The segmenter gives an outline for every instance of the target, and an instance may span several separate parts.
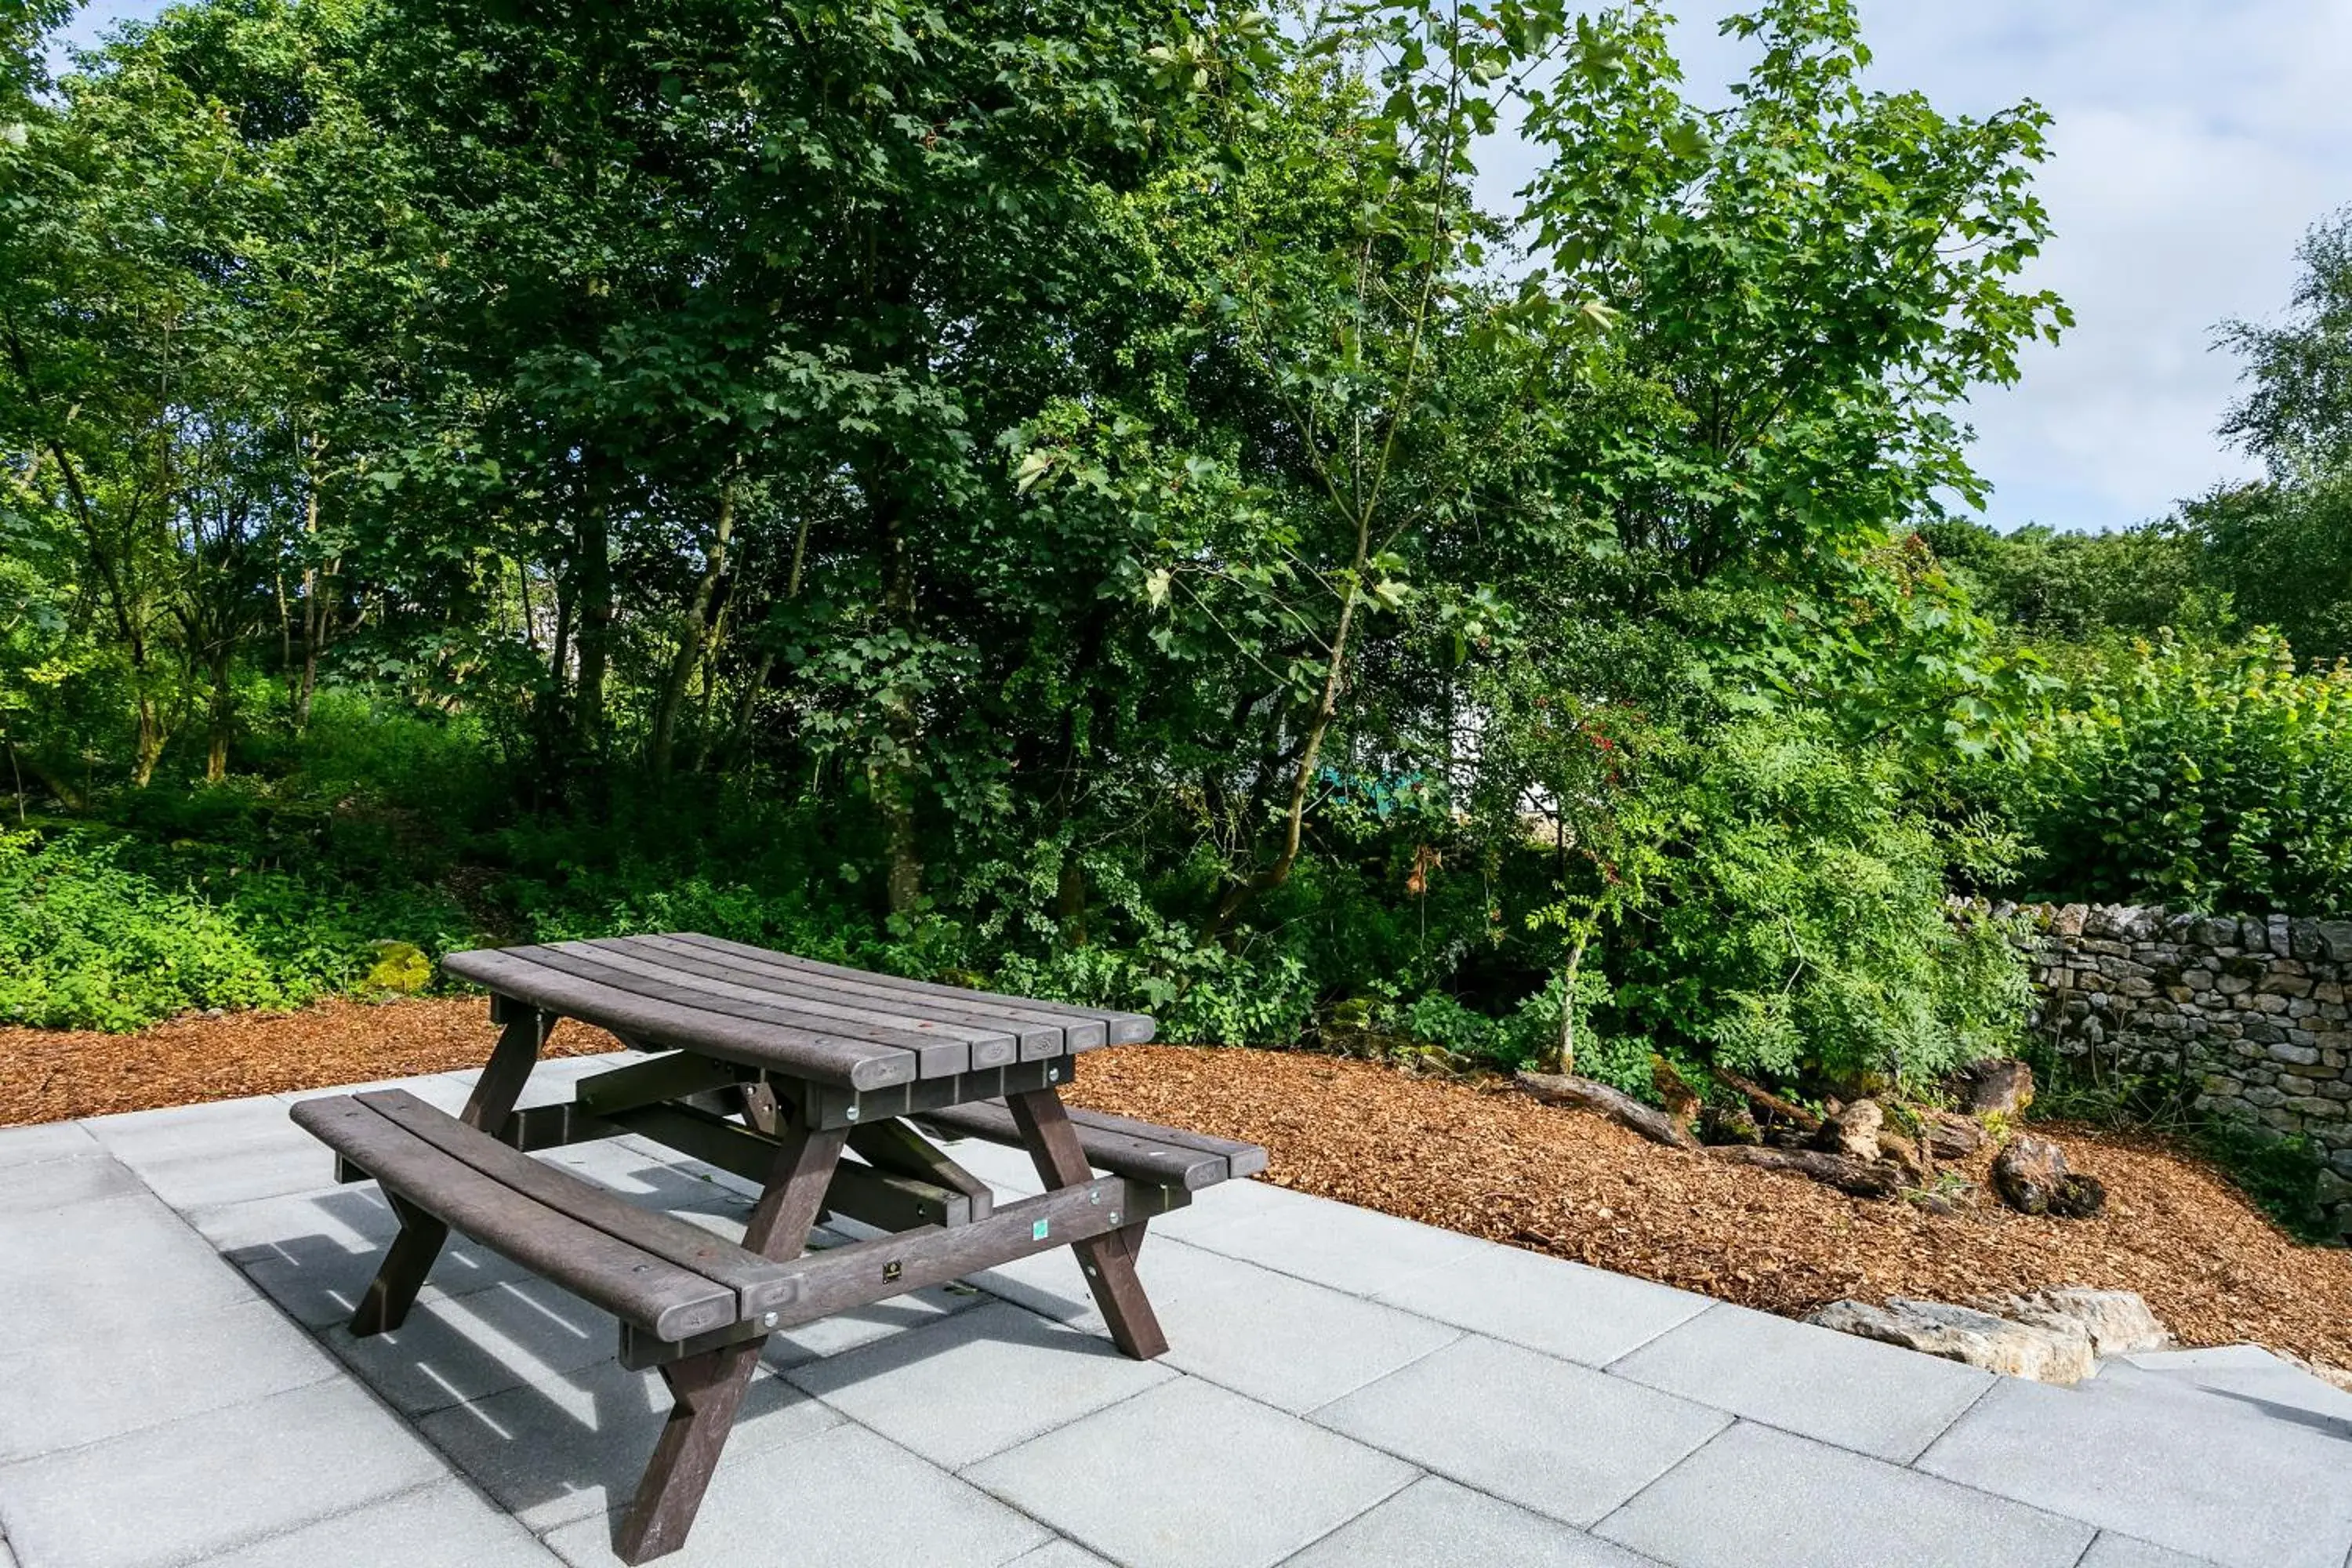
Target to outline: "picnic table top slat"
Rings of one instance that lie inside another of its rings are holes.
[[[1029,1059],[1061,1054],[1060,1026],[1021,1022],[1006,1013],[959,1008],[928,1002],[913,1006],[886,992],[812,981],[751,966],[733,957],[659,938],[633,938],[590,944],[561,944],[567,948],[593,946],[604,961],[650,964],[688,983],[712,983],[731,988],[728,994],[754,994],[771,1005],[839,1018],[842,1032],[871,1032],[870,1037],[903,1045],[902,1035],[920,1034],[965,1039],[973,1047],[972,1069],[979,1070],[1020,1059],[1023,1047],[1035,1039]]]
[[[632,951],[659,952],[667,962],[743,984],[773,988],[782,993],[935,1018],[951,1018],[1011,1033],[1018,1041],[1018,1060],[1042,1059],[1065,1053],[1066,1035],[1097,1043],[1105,1032],[1102,1025],[1068,1016],[1002,1005],[960,996],[929,996],[911,994],[873,978],[859,979],[786,966],[790,956],[775,952],[764,961],[690,942],[677,935],[651,935],[623,939]]]
[[[857,1006],[837,998],[814,997],[745,983],[723,974],[688,969],[657,952],[646,953],[619,942],[552,943],[550,949],[595,964],[599,970],[637,975],[701,997],[724,998],[758,1006],[810,1030],[860,1038],[922,1053],[961,1048],[971,1057],[941,1056],[950,1071],[965,1071],[1013,1060],[1019,1045],[1013,1034],[957,1020],[926,1018]],[[927,1062],[920,1077],[944,1076]]]
[[[787,1035],[803,1037],[800,1044],[832,1043],[885,1046],[859,1029],[839,1027],[839,1020],[814,1016],[787,1005],[780,996],[747,1001],[699,977],[680,973],[665,977],[650,976],[605,962],[602,950],[580,943],[583,952],[569,952],[550,946],[509,950],[532,961],[617,991],[708,1013],[773,1026]],[[888,1048],[905,1051],[916,1059],[916,1078],[949,1077],[969,1069],[970,1047],[965,1041],[931,1037],[911,1047],[889,1044]]]
[[[701,944],[713,939],[660,935],[629,939],[634,945],[655,947],[683,963],[699,963],[748,982],[772,986],[793,994],[859,999],[870,1005],[939,1017],[951,1016],[1010,1030],[1019,1038],[1019,1060],[1029,1061],[1098,1047],[1107,1042],[1109,1028],[1102,1020],[1075,1013],[1048,1011],[1044,1004],[1023,1005],[992,1000],[978,993],[945,986],[940,994],[917,993],[887,976],[804,967],[809,962],[773,952],[764,960]]]
[[[696,932],[667,933],[678,941],[729,952],[777,967],[807,973],[856,981],[918,996],[966,1005],[977,1003],[1022,1012],[1102,1024],[1107,1031],[1104,1044],[1142,1043],[1151,1038],[1155,1024],[1149,1016],[1110,1009],[1089,1008],[908,979],[809,960]]]
[[[667,1001],[565,971],[571,960],[545,963],[530,949],[462,951],[444,957],[444,969],[503,995],[656,1046],[689,1049],[864,1093],[912,1081],[919,1075],[916,1053],[847,1037],[819,1033],[730,1013],[728,1009]]]

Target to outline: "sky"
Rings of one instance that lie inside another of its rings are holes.
[[[2256,469],[2216,434],[2236,388],[2236,362],[2211,348],[2214,326],[2224,319],[2275,319],[2294,285],[2294,248],[2309,226],[2352,200],[2352,0],[1861,0],[1876,88],[1923,90],[1943,112],[1989,113],[2032,97],[2054,116],[2050,155],[2036,183],[2057,232],[2025,283],[2057,289],[2078,319],[2059,345],[2029,349],[2019,385],[1979,393],[1967,413],[1978,434],[1975,461],[1995,488],[1984,517],[2004,530],[2032,521],[2068,530],[2113,530],[2162,515],[2179,500]],[[1684,0],[1678,42],[1692,98],[1707,102],[1743,68],[1740,49],[1717,37],[1714,8]],[[72,28],[77,40],[92,39],[118,18],[152,15],[158,0],[93,0]]]

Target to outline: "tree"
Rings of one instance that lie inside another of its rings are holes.
[[[2284,321],[2274,326],[2232,319],[2217,329],[2217,343],[2240,354],[2252,389],[2231,407],[2221,429],[2265,463],[2275,480],[2352,468],[2352,207],[2345,207],[2312,226],[2297,249],[2301,271]]]

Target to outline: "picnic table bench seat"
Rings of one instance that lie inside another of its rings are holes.
[[[457,1117],[397,1089],[324,1096],[295,1105],[292,1118],[334,1151],[342,1179],[377,1181],[401,1223],[349,1325],[361,1338],[398,1329],[453,1228],[614,1315],[624,1366],[658,1370],[674,1401],[630,1506],[616,1516],[613,1548],[625,1563],[643,1563],[683,1543],[769,1335],[1063,1246],[1074,1251],[1112,1341],[1129,1356],[1150,1360],[1169,1347],[1135,1269],[1147,1224],[1211,1184],[1264,1171],[1267,1157],[1257,1146],[1065,1106],[1059,1096],[1081,1052],[1151,1038],[1150,1017],[878,975],[688,931],[449,953],[443,968],[488,989],[499,1039]],[[760,1188],[739,1245],[674,1215],[644,1207],[534,1152],[625,1133],[744,1177]],[[551,1028],[567,1017],[604,1030],[648,1055],[579,1079],[569,1100],[520,1107],[520,1096]],[[1006,1202],[930,1139],[941,1136],[1005,1143],[1028,1152],[1045,1191]],[[862,1221],[875,1234],[811,1252],[812,1229],[829,1215]]]
[[[1267,1152],[1259,1146],[1073,1107],[1066,1114],[1090,1166],[1150,1185],[1196,1191],[1226,1180],[1255,1175],[1267,1168]],[[970,1138],[1012,1147],[1023,1147],[1024,1139],[1015,1118],[1002,1100],[971,1102],[923,1113],[913,1119],[950,1138]]]
[[[394,1089],[302,1100],[292,1118],[402,1205],[425,1214],[661,1341],[678,1342],[757,1317],[790,1300],[795,1281],[789,1269],[673,1215],[633,1205],[594,1182],[530,1156],[408,1093]]]

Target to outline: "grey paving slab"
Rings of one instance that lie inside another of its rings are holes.
[[[2095,1393],[2097,1380],[2075,1390],[2005,1378],[1921,1457],[1919,1468],[2166,1547],[2250,1568],[2344,1568],[2352,1542],[2352,1443],[2298,1421],[2240,1413],[2221,1401],[2202,1400],[2189,1411],[2161,1400],[2109,1397]]]
[[[205,1561],[197,1568],[553,1568],[561,1561],[513,1519],[459,1481],[443,1481]]]
[[[443,1479],[445,1467],[426,1445],[353,1384],[336,1380],[0,1468],[0,1517],[28,1568],[152,1568],[210,1557]]]
[[[570,1099],[578,1080],[656,1054],[625,1050],[585,1056],[543,1058],[536,1062],[517,1103],[520,1105],[544,1104]],[[469,1092],[479,1076],[480,1067],[471,1067],[438,1075]],[[486,1060],[492,1048],[498,1031],[484,1019],[481,1039],[482,1055]],[[568,1023],[558,1026],[577,1028],[577,1024]]]
[[[603,1517],[629,1500],[672,1404],[658,1373],[629,1372],[612,1360],[424,1416],[418,1428],[457,1468],[532,1531],[541,1532],[581,1519]],[[721,1461],[721,1468],[758,1464],[763,1451],[840,1424],[840,1414],[764,1373],[754,1378]]]
[[[2094,1537],[2091,1528],[1827,1445],[1743,1422],[1720,1436],[1601,1522],[1595,1532],[1681,1568],[2072,1568]]]
[[[908,1331],[927,1328],[989,1300],[975,1289],[950,1287],[928,1289],[831,1316],[772,1336],[762,1354],[763,1363],[777,1371],[800,1366],[823,1358],[845,1353]]]
[[[1286,1568],[1459,1568],[1465,1564],[1493,1565],[1496,1568],[1644,1568],[1644,1561],[1615,1545],[1437,1477],[1425,1477],[1287,1561]]]
[[[1072,1542],[1057,1539],[1018,1558],[1005,1568],[1114,1568],[1108,1563]],[[5,1563],[0,1563],[0,1568],[5,1568]]]
[[[1279,1562],[1411,1482],[1417,1472],[1391,1458],[1197,1379],[1178,1378],[974,1466],[965,1476],[1068,1538],[1129,1568],[1260,1568]]]
[[[248,1300],[239,1304],[193,1310],[133,1334],[100,1330],[47,1340],[37,1348],[0,1355],[0,1462],[74,1447],[323,1381],[338,1373],[336,1363],[266,1300]]]
[[[144,1194],[74,1205],[70,1208],[0,1215],[0,1317],[18,1347],[104,1330],[135,1333],[189,1311],[249,1300],[247,1284],[163,1203]]]
[[[1191,1202],[1153,1221],[1153,1229],[1183,1239],[1192,1229],[1218,1230],[1244,1219],[1316,1212],[1318,1205],[1328,1210],[1335,1201],[1294,1191],[1259,1176],[1218,1184],[1193,1193]],[[1340,1203],[1350,1213],[1377,1213]]]
[[[332,1180],[333,1157],[323,1146],[289,1121],[288,1104],[273,1095],[197,1106],[178,1107],[93,1119],[84,1124],[110,1152],[131,1167],[167,1203],[179,1209],[316,1188]]]
[[[317,1237],[293,1237],[271,1252],[251,1251],[239,1263],[251,1285],[299,1321],[316,1329],[349,1321],[374,1273],[383,1253],[383,1241],[351,1250]],[[454,1237],[436,1262],[418,1300],[430,1302],[530,1278],[528,1271],[473,1244]]]
[[[867,1348],[795,1367],[782,1375],[796,1385],[932,1463],[953,1471],[1139,1393],[1176,1374],[1164,1365],[1129,1360],[1106,1341],[1052,1323],[1004,1302],[991,1302],[915,1332],[898,1334]]]
[[[289,1105],[327,1095],[349,1095],[385,1089],[402,1089],[452,1115],[462,1110],[471,1092],[471,1079],[462,1081],[447,1074],[429,1074],[337,1086],[331,1089],[308,1089],[285,1092],[274,1097]]]
[[[1303,1414],[1376,1380],[1460,1337],[1460,1331],[1245,1262],[1176,1242],[1149,1242],[1140,1259],[1140,1275],[1171,1343],[1166,1363],[1296,1414]]]
[[[63,1121],[0,1128],[0,1167],[105,1152],[79,1121]]]
[[[617,1352],[617,1323],[611,1316],[543,1280],[526,1277],[461,1296],[420,1300],[399,1330],[359,1340],[339,1326],[323,1329],[320,1340],[370,1385],[403,1412],[413,1415],[479,1398],[611,1358]]]
[[[87,1153],[11,1164],[0,1164],[0,1214],[44,1212],[110,1198],[144,1193],[148,1190],[132,1171],[110,1156],[93,1142]]]
[[[1152,1222],[1150,1232],[1355,1294],[1375,1296],[1423,1272],[1465,1264],[1489,1245],[1471,1237],[1363,1209],[1295,1194],[1264,1184],[1244,1181],[1210,1188],[1194,1205]],[[1245,1202],[1219,1198],[1224,1194],[1249,1194]]]
[[[841,1568],[998,1568],[1049,1538],[1036,1522],[859,1426],[845,1424],[769,1450],[757,1465],[731,1465],[722,1459],[685,1548],[661,1561],[671,1568],[740,1568],[752,1563],[792,1563]],[[617,1562],[610,1548],[607,1519],[581,1520],[546,1536],[547,1544],[575,1568],[607,1568]]]
[[[2102,1532],[2076,1568],[2212,1568],[2211,1559],[2188,1555],[2110,1532]]]
[[[941,1146],[959,1163],[993,1187],[1011,1194],[1034,1194],[1044,1190],[1027,1151],[975,1139],[951,1142],[941,1141]]]
[[[306,1136],[289,1123],[284,1100],[274,1095],[258,1095],[177,1105],[87,1118],[79,1124],[119,1157],[126,1159],[172,1157],[203,1144],[229,1141],[243,1144],[267,1135],[292,1131],[297,1138]]]
[[[1429,1469],[1571,1525],[1589,1526],[1663,1474],[1729,1424],[1730,1417],[1716,1410],[1504,1342],[1472,1336],[1465,1338],[1315,1413],[1315,1421]]]
[[[1713,1302],[1706,1297],[1517,1248],[1483,1244],[1470,1255],[1408,1276],[1379,1292],[1376,1299],[1402,1310],[1593,1366],[1604,1366],[1705,1311]]]
[[[1105,1332],[1108,1329],[1071,1250],[1057,1247],[972,1275],[968,1283],[1041,1316],[1091,1332]],[[1149,1232],[1139,1268],[1148,1269],[1157,1267],[1157,1250],[1164,1244]]]
[[[1796,1433],[1898,1462],[1909,1462],[1991,1386],[1993,1375],[1961,1364],[1719,1302],[1609,1366],[1613,1374]]]
[[[2334,1420],[2344,1436],[2352,1437],[2352,1393],[2336,1387],[2263,1348],[2250,1344],[2137,1354],[2122,1358],[2102,1373],[2103,1383],[2126,1370],[2240,1405],[2248,1412],[2296,1419],[2296,1413]]]

